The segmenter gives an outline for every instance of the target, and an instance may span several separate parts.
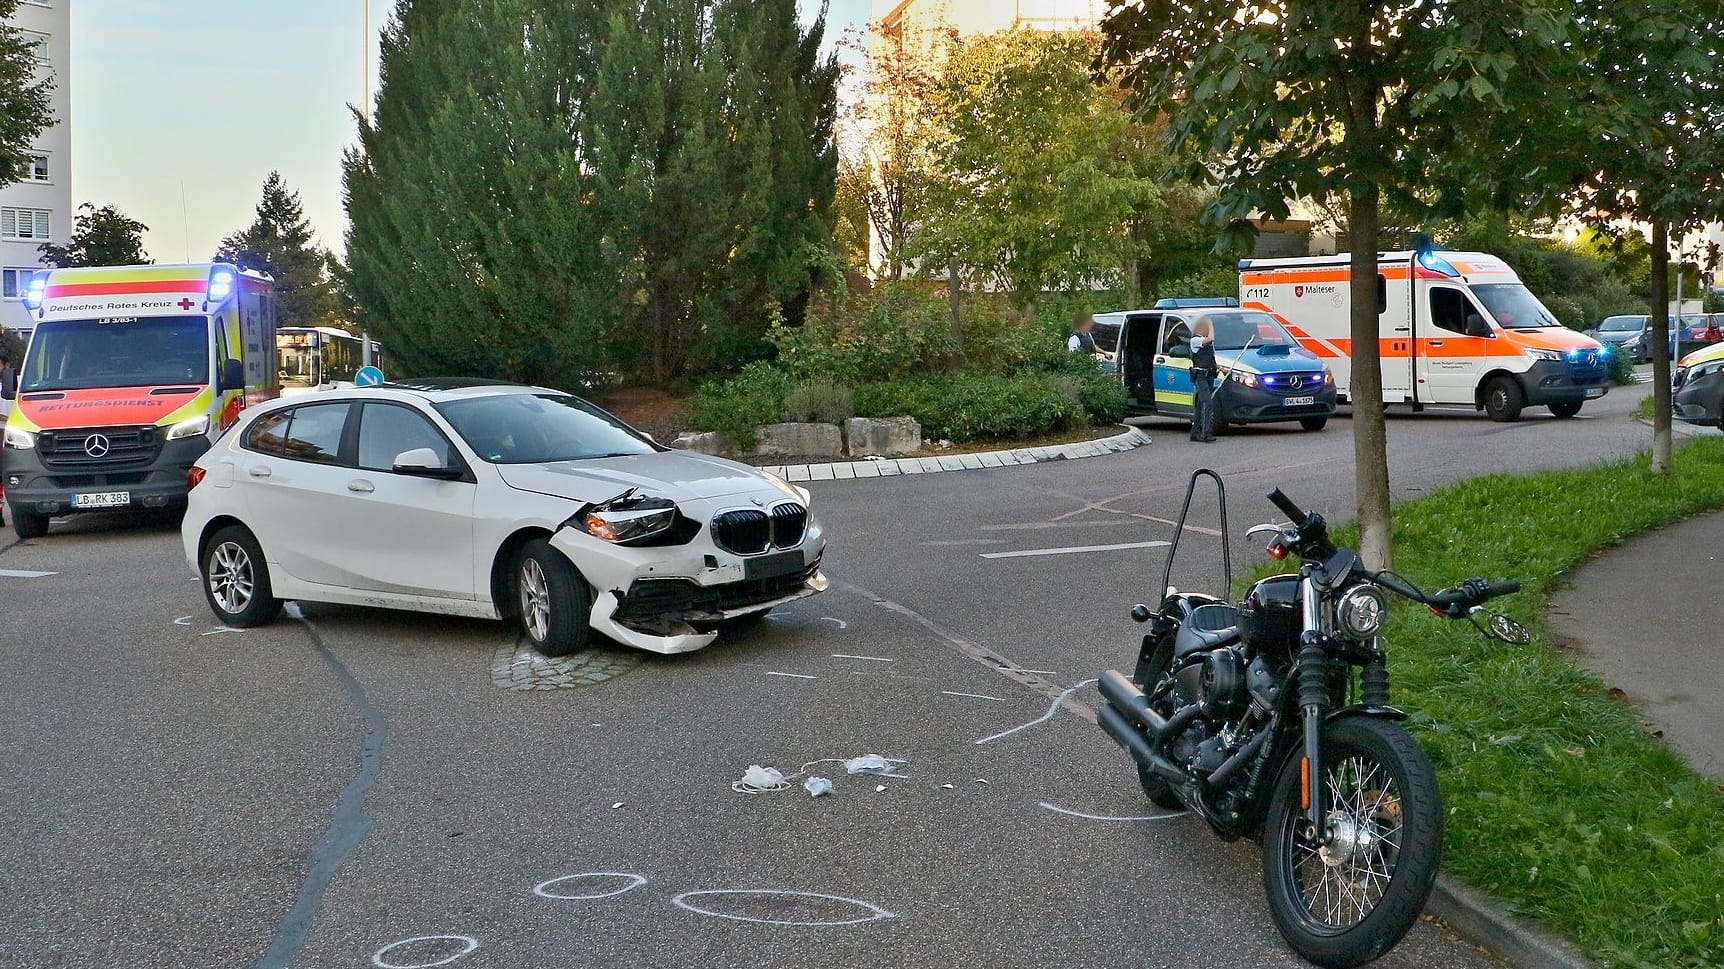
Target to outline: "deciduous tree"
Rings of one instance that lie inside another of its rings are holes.
[[[39,247],[42,264],[62,268],[147,264],[152,261],[142,247],[142,234],[148,230],[148,226],[126,216],[113,205],[96,206],[87,202],[82,204],[68,245],[44,244]]]
[[[1718,119],[1724,112],[1724,5],[1714,0],[1666,0],[1657,4],[1626,4],[1597,0],[1575,6],[1581,33],[1576,48],[1586,60],[1579,110],[1557,119],[1567,137],[1567,164],[1582,176],[1582,186],[1569,198],[1575,213],[1612,233],[1621,232],[1621,219],[1650,226],[1653,387],[1655,397],[1652,468],[1657,473],[1670,473],[1672,462],[1670,381],[1669,315],[1671,246],[1706,222],[1724,219],[1724,144],[1718,136]]]
[[[19,4],[19,0],[0,0],[0,187],[24,178],[37,137],[54,124],[50,95],[55,82],[41,70],[35,52],[38,41],[12,26],[10,21]]]
[[[1158,198],[1144,162],[1162,155],[1148,128],[1135,124],[1111,88],[1094,80],[1090,68],[1100,39],[1082,33],[1015,30],[953,41],[930,97],[930,115],[939,133],[930,147],[934,171],[927,216],[914,226],[913,253],[940,267],[952,260],[985,285],[1009,290],[1026,306],[1045,290],[1092,288],[1099,284],[1119,289],[1136,270],[1136,247],[1129,225],[1133,214]]]
[[[1196,152],[1191,177],[1219,179],[1219,193],[1205,216],[1213,224],[1248,234],[1248,216],[1287,217],[1293,199],[1346,197],[1354,279],[1375,278],[1382,207],[1433,218],[1478,206],[1525,208],[1551,204],[1554,176],[1536,161],[1550,144],[1541,138],[1544,119],[1575,104],[1575,64],[1565,52],[1573,21],[1561,0],[1418,0],[1411,2],[1292,3],[1285,0],[1135,0],[1117,5],[1104,23],[1103,65],[1123,67],[1140,113],[1168,115],[1174,148]],[[1379,567],[1391,560],[1389,486],[1374,286],[1352,286],[1351,324],[1356,486],[1364,554]]]

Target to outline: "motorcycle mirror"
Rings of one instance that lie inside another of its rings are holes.
[[[1532,639],[1530,631],[1525,627],[1507,616],[1492,613],[1489,625],[1491,634],[1496,638],[1509,645],[1521,646],[1528,645]]]
[[[1148,606],[1143,604],[1137,604],[1131,609],[1130,614],[1131,618],[1136,622],[1141,623],[1146,622],[1151,618],[1152,612]]]

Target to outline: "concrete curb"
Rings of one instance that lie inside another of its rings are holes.
[[[1504,910],[1498,903],[1449,877],[1437,878],[1426,911],[1439,919],[1459,936],[1521,969],[1592,969],[1592,963],[1576,951],[1571,944],[1528,926]]]
[[[1060,460],[1075,460],[1132,450],[1150,443],[1149,435],[1140,428],[1130,427],[1126,432],[1105,438],[1072,444],[928,457],[869,460],[803,465],[765,466],[760,469],[794,482],[860,479],[1021,466]]]

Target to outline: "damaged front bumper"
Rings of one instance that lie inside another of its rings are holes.
[[[819,569],[825,546],[818,525],[811,522],[800,546],[753,556],[738,556],[703,543],[675,548],[614,546],[573,528],[561,529],[550,543],[576,564],[595,591],[588,624],[596,631],[625,644],[660,654],[686,653],[706,647],[717,638],[719,623],[768,610],[827,590],[830,582]]]

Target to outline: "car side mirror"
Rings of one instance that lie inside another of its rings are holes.
[[[246,383],[244,368],[240,360],[230,358],[224,361],[221,371],[218,390],[222,392],[245,389]]]
[[[1465,321],[1465,335],[1476,337],[1487,337],[1492,336],[1492,330],[1483,318],[1476,314],[1467,314]]]
[[[454,480],[463,477],[465,473],[463,469],[446,465],[432,448],[419,448],[397,454],[391,470],[395,473],[414,476],[445,480]]]
[[[1192,349],[1188,343],[1181,343],[1170,348],[1167,352],[1168,356],[1185,359],[1190,359],[1192,356]]]

